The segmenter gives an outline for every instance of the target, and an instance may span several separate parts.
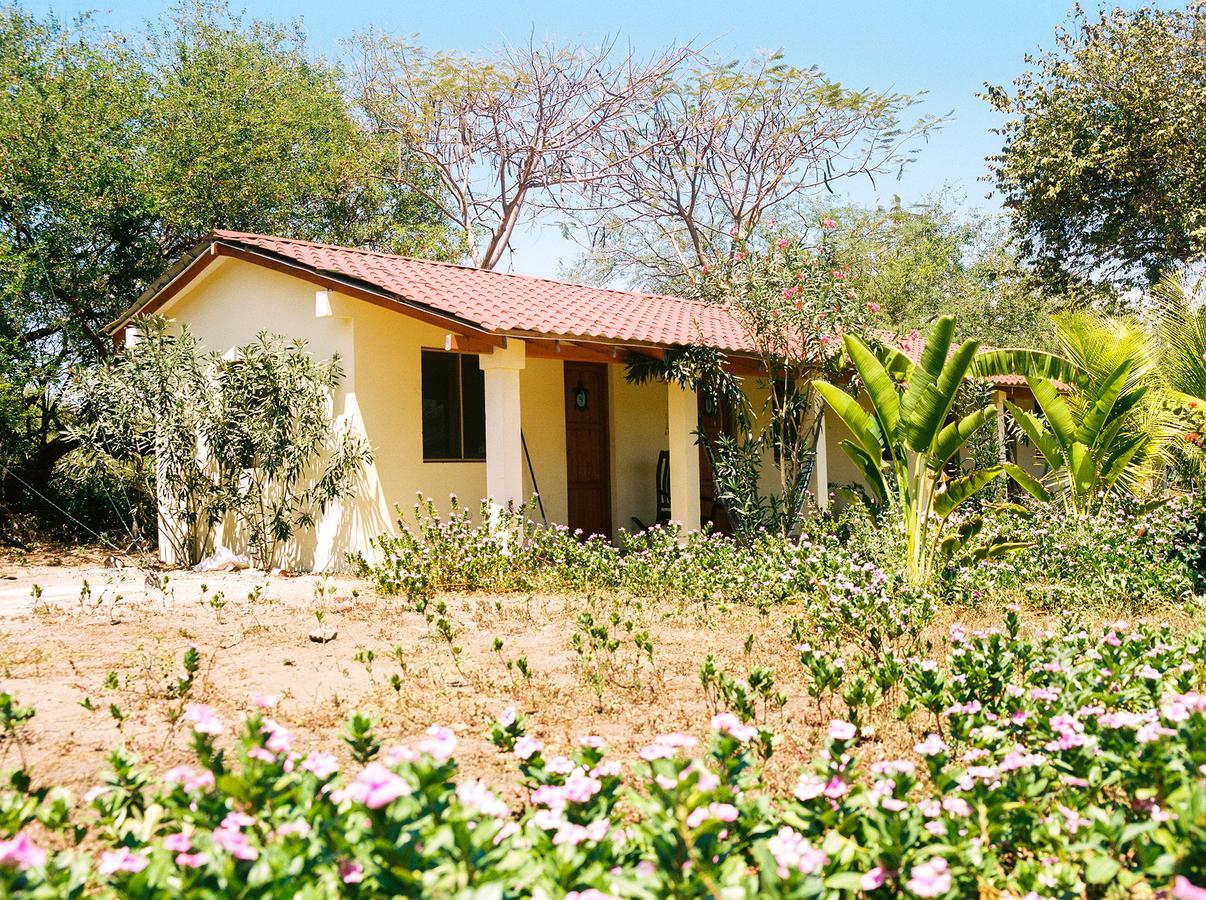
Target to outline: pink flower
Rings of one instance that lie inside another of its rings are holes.
[[[335,755],[319,751],[311,751],[301,763],[301,768],[311,773],[321,780],[331,777],[339,770],[339,763]]]
[[[527,760],[540,753],[543,749],[543,742],[528,736],[523,736],[515,743],[514,752],[517,757],[522,760]]]
[[[830,722],[828,729],[828,736],[831,740],[838,741],[850,741],[857,735],[857,728],[851,723],[841,720],[834,720]]]
[[[1173,900],[1206,900],[1206,888],[1199,887],[1190,882],[1185,876],[1179,875],[1175,878],[1172,894]]]
[[[339,870],[342,881],[347,884],[355,884],[362,881],[364,872],[361,864],[351,860],[342,860],[339,865]]]
[[[348,799],[361,803],[370,809],[380,809],[400,797],[411,793],[411,787],[403,778],[379,763],[374,762],[367,765],[357,776],[353,783],[332,795],[336,802]]]
[[[837,223],[834,219],[830,218],[825,218],[821,224],[824,229],[828,230],[832,230],[837,228]]]
[[[509,706],[504,710],[499,719],[499,724],[504,728],[508,728],[515,723],[517,716],[517,712],[515,706]]]
[[[456,738],[454,734],[449,728],[441,726],[431,726],[427,731],[428,738],[420,742],[419,749],[427,753],[440,763],[447,762],[453,755],[456,745]]]
[[[208,861],[208,856],[204,854],[179,853],[175,858],[176,863],[179,867],[196,869],[204,866]]]
[[[767,847],[776,861],[780,877],[786,878],[793,871],[808,875],[820,872],[828,861],[826,854],[815,848],[801,835],[788,826],[782,826],[774,836],[767,841]]]
[[[250,696],[250,701],[252,706],[259,709],[272,709],[277,705],[278,699],[275,695],[253,692]]]
[[[194,730],[198,733],[214,736],[222,734],[225,730],[223,724],[216,714],[213,708],[205,704],[192,703],[186,706],[183,719],[193,725]]]
[[[812,773],[804,773],[800,777],[794,790],[794,795],[799,801],[806,802],[821,796],[825,789],[825,782]]]
[[[788,239],[782,238],[776,242],[776,246],[780,249],[787,249],[790,243]]]
[[[180,853],[188,852],[191,848],[191,838],[186,832],[178,832],[164,837],[163,842],[164,848],[170,851]]]
[[[148,861],[145,856],[133,854],[128,848],[123,847],[119,849],[103,853],[101,861],[98,866],[98,872],[103,875],[110,875],[120,872],[138,873],[148,865]]]
[[[863,874],[860,884],[861,889],[865,892],[870,892],[876,890],[885,883],[886,875],[884,871],[881,867],[876,867]]]
[[[250,845],[245,834],[233,825],[228,826],[224,820],[222,825],[211,833],[214,844],[229,853],[237,859],[246,861],[253,860],[257,857],[258,853],[255,848]]]
[[[909,890],[921,897],[936,897],[948,894],[952,886],[952,880],[947,861],[941,857],[935,857],[930,860],[913,868],[907,883]]]
[[[208,770],[197,771],[186,765],[171,768],[164,776],[164,782],[170,784],[179,783],[187,794],[199,790],[212,788],[215,783],[213,773]]]
[[[740,743],[745,743],[757,736],[757,729],[753,726],[742,724],[734,714],[727,712],[723,712],[714,716],[711,721],[710,726],[713,730],[728,734]]]
[[[868,311],[874,314],[878,314],[881,310],[881,306],[876,302],[870,301],[866,303],[866,307]]]
[[[18,832],[11,840],[0,841],[0,867],[14,868],[22,870],[41,867],[46,863],[47,854],[45,850],[35,845],[31,838],[23,832]]]

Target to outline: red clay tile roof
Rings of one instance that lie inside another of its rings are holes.
[[[687,299],[600,288],[536,277],[482,270],[458,265],[302,241],[228,231],[214,231],[214,238],[288,259],[315,270],[365,282],[417,304],[479,325],[485,330],[504,333],[528,333],[625,343],[665,345],[703,344],[731,351],[750,351],[752,347],[740,323],[724,308]]]
[[[478,326],[485,331],[521,335],[543,335],[613,343],[663,346],[701,344],[728,351],[751,353],[756,351],[739,321],[724,307],[681,298],[602,288],[530,276],[484,270],[453,264],[299,240],[216,229],[212,240],[269,256],[327,275],[354,280],[418,306]],[[917,331],[902,336],[880,331],[880,339],[897,347],[916,364],[925,341]],[[122,323],[153,299],[188,259],[169,272],[114,324]],[[1026,386],[1024,377],[1005,375],[990,379],[997,386]]]

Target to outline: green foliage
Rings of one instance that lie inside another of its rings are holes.
[[[186,329],[174,335],[164,319],[155,316],[135,320],[139,342],[106,365],[89,368],[78,376],[75,436],[95,468],[125,472],[160,509],[163,534],[177,559],[194,563],[208,550],[212,527],[227,517],[244,532],[256,563],[265,569],[277,564],[280,546],[300,530],[314,527],[317,516],[333,501],[349,495],[370,455],[366,442],[345,423],[332,422],[331,398],[343,375],[337,358],[318,363],[308,353],[304,343],[262,333],[255,342],[237,348],[230,360],[203,353]]]
[[[735,235],[732,255],[703,267],[696,291],[703,300],[728,307],[751,337],[765,377],[765,398],[762,409],[752,409],[739,391],[719,390],[737,417],[736,439],[709,445],[720,500],[735,513],[732,520],[746,533],[762,527],[785,535],[798,529],[817,447],[819,406],[812,389],[814,377],[834,374],[842,367],[841,338],[846,333],[867,331],[875,319],[874,306],[863,301],[849,261],[840,254],[838,242],[831,237],[837,223],[826,218],[801,234],[769,231],[747,239]],[[764,499],[757,488],[761,465],[772,458],[777,473],[778,491]],[[709,378],[685,381],[688,387],[715,390],[713,384],[729,384],[718,364]]]
[[[1044,502],[1058,496],[1067,510],[1082,514],[1096,511],[1107,496],[1119,493],[1135,495],[1143,491],[1164,440],[1166,423],[1152,397],[1158,391],[1148,338],[1136,325],[1119,319],[1104,319],[1088,313],[1065,314],[1056,320],[1058,338],[1067,357],[1083,372],[1074,388],[1064,396],[1052,381],[1034,376],[1027,380],[1043,418],[1009,404],[1013,418],[1049,469],[1041,486],[1032,477],[1018,480],[1031,494]]]
[[[1126,624],[1031,635],[1013,607],[997,627],[971,632],[956,625],[935,653],[927,648],[899,664],[899,674],[884,692],[862,670],[817,696],[862,708],[896,700],[907,748],[891,759],[873,758],[867,728],[835,717],[790,791],[774,786],[765,769],[779,740],[765,720],[783,704],[770,669],[755,666],[740,680],[706,660],[700,679],[717,712],[684,733],[657,734],[625,766],[593,735],[558,755],[530,732],[540,717],[505,709],[488,736],[516,767],[504,796],[459,771],[456,732],[436,724],[411,745],[378,749],[370,719],[354,716],[355,767],[347,772],[328,751],[298,748],[289,730],[253,711],[228,740],[226,723],[209,706],[189,704],[194,759],[155,777],[128,750],[112,753],[109,772],[81,811],[63,791],[36,788],[20,771],[0,790],[1,890],[6,894],[57,897],[405,897],[454,896],[799,898],[873,893],[945,898],[1038,893],[1084,896],[1169,893],[1187,898],[1204,883],[1206,723],[1200,631],[1178,636],[1170,627]]]
[[[844,344],[870,404],[870,414],[844,389],[823,381],[816,382],[816,390],[853,435],[841,445],[869,486],[874,500],[898,520],[906,544],[905,569],[911,580],[921,584],[929,581],[936,560],[950,556],[972,535],[957,533],[949,538],[943,533],[954,512],[1003,472],[1016,473],[1016,467],[994,465],[948,479],[947,468],[958,463],[959,452],[979,430],[996,419],[996,407],[990,404],[948,423],[957,395],[972,366],[979,344],[968,340],[952,350],[954,319],[942,316],[931,329],[917,366],[898,353],[885,354],[892,371],[860,337],[847,335]]]
[[[1013,246],[999,219],[973,212],[957,211],[956,199],[945,193],[907,208],[897,200],[891,207],[874,209],[858,206],[811,206],[801,214],[808,217],[829,216],[840,224],[833,237],[842,245],[842,256],[850,261],[864,300],[880,308],[884,326],[900,332],[925,328],[940,315],[952,315],[956,321],[956,340],[974,338],[994,347],[1025,347],[1054,350],[1053,333],[1048,317],[1053,300],[1035,287],[1029,274],[1018,264]],[[780,221],[791,218],[792,214],[779,213]]]
[[[0,8],[0,144],[4,149],[0,178],[0,429],[5,463],[21,480],[5,478],[4,495],[23,501],[22,484],[46,494],[58,463],[75,446],[66,433],[72,422],[61,401],[68,369],[104,360],[113,350],[102,328],[173,262],[217,226],[442,256],[452,252],[430,202],[413,191],[385,184],[378,176],[383,162],[358,125],[341,92],[339,70],[312,56],[300,30],[230,15],[225,6],[188,5],[147,36],[104,33],[84,18],[69,25],[10,6]]]
[[[1202,8],[1192,3],[1183,9],[1161,9],[1149,6],[1130,11],[1104,7],[1096,16],[1078,8],[1056,38],[1056,50],[1025,59],[1030,68],[1008,88],[990,86],[985,98],[1009,117],[1002,130],[1004,149],[992,161],[997,187],[1013,214],[1022,252],[1049,284],[1062,288],[1079,280],[1105,280],[1121,286],[1154,281],[1166,270],[1201,259],[1206,252],[1206,151],[1197,137],[1206,123],[1206,58],[1201,51]]]
[[[277,565],[280,546],[299,530],[314,528],[317,518],[330,503],[352,493],[357,476],[372,457],[366,441],[346,423],[332,422],[331,398],[344,375],[337,356],[319,363],[307,353],[304,341],[292,341],[262,332],[255,342],[237,348],[233,359],[216,362],[216,391],[213,410],[202,425],[208,452],[217,465],[219,486],[210,511],[215,520],[229,512],[245,530],[253,557],[263,569]]]

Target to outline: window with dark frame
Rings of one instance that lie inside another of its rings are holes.
[[[485,423],[484,378],[476,355],[434,350],[423,350],[421,368],[422,422],[423,458],[429,461],[485,461]]]

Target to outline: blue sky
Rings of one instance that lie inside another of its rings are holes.
[[[1007,83],[1023,70],[1025,53],[1052,46],[1055,27],[1066,18],[1072,0],[797,0],[793,2],[714,2],[710,0],[541,0],[497,2],[372,2],[368,0],[297,0],[282,2],[232,0],[231,6],[259,18],[301,18],[317,54],[336,56],[340,38],[371,27],[402,34],[418,34],[427,45],[473,52],[505,39],[524,40],[528,35],[593,41],[605,34],[619,34],[641,52],[673,42],[705,44],[736,59],[759,50],[782,49],[792,64],[815,65],[847,86],[928,92],[921,110],[955,117],[924,146],[916,163],[899,178],[882,178],[875,189],[865,182],[851,186],[851,198],[863,203],[890,203],[894,193],[910,204],[949,187],[968,205],[991,211],[1000,207],[996,198],[988,198],[985,158],[1000,146],[991,129],[999,123],[995,112],[975,96],[985,82]],[[91,10],[100,25],[131,31],[145,20],[158,18],[169,4],[160,0],[129,0],[109,3],[81,0],[25,0],[30,12],[52,11],[64,19]],[[575,248],[550,228],[519,234],[508,268],[534,274],[555,275],[561,260],[575,256]]]

